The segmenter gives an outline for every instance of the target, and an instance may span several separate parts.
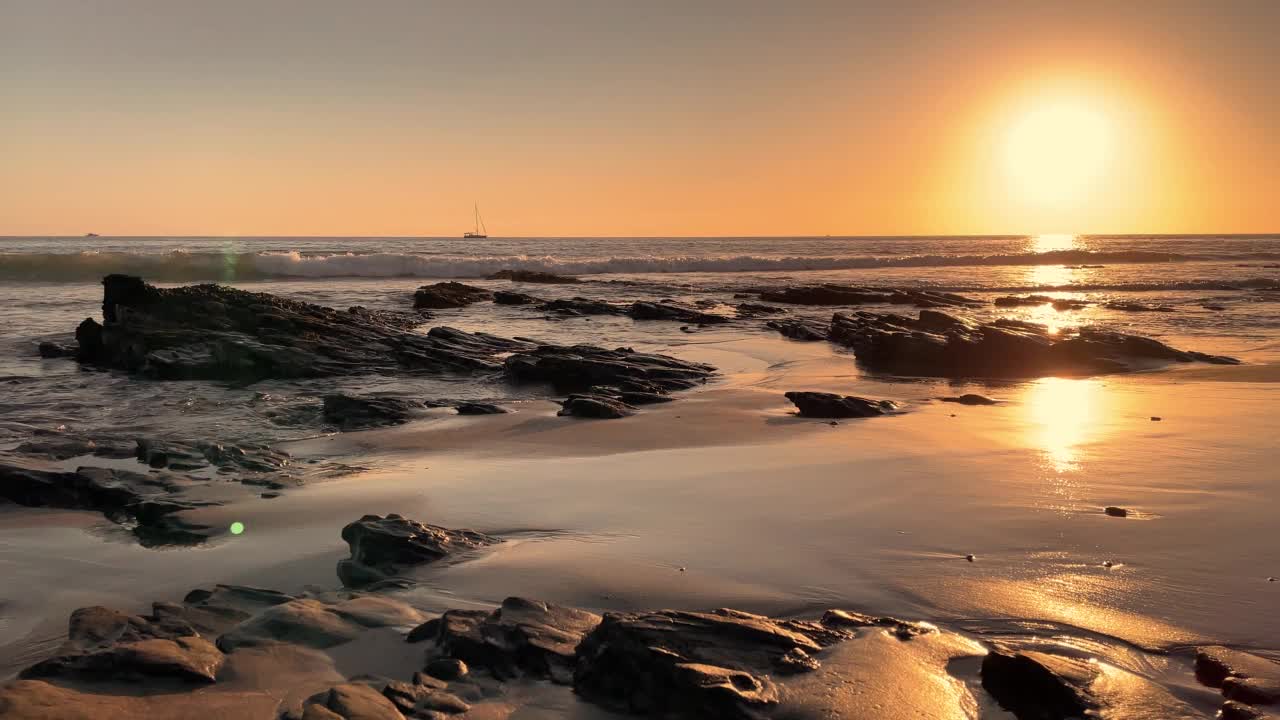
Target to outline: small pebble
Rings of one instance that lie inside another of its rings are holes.
[[[1163,419],[1159,416],[1151,416],[1150,419],[1152,421],[1160,421]]]
[[[1127,517],[1129,511],[1123,507],[1113,506],[1107,506],[1104,510],[1106,515],[1114,517]]]
[[[260,497],[264,499],[271,499],[276,498],[281,496],[281,493],[273,491],[269,491],[261,493]]]
[[[831,426],[837,426],[840,424],[836,421],[829,421],[827,424]]]
[[[974,562],[976,558],[977,557],[973,554],[966,554],[965,559],[969,562]]]
[[[682,566],[678,568],[679,573],[680,572],[684,572],[686,571],[686,567]]]
[[[1102,566],[1106,568],[1112,568],[1115,564],[1111,561],[1107,560],[1102,562]]]
[[[1277,582],[1279,578],[1272,576],[1274,577],[1269,577],[1267,578],[1268,582]]]

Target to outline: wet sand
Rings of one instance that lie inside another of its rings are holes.
[[[287,449],[300,455],[353,455],[369,471],[288,491],[280,499],[243,501],[191,513],[192,519],[222,526],[243,521],[247,531],[195,549],[147,550],[94,514],[4,508],[6,532],[0,542],[0,569],[16,591],[0,610],[0,672],[9,676],[57,646],[71,609],[94,603],[141,611],[151,600],[180,598],[190,588],[215,582],[247,583],[290,591],[336,587],[335,562],[348,554],[338,530],[364,513],[398,513],[421,521],[503,535],[509,542],[459,561],[422,568],[410,597],[424,610],[491,605],[513,594],[591,609],[734,607],[759,613],[796,615],[838,606],[940,622],[982,633],[1014,628],[1076,628],[1156,650],[1214,641],[1266,650],[1280,648],[1280,582],[1280,552],[1274,542],[1280,374],[1274,365],[1180,369],[1126,376],[992,385],[877,380],[858,374],[850,357],[827,346],[751,336],[680,348],[680,357],[717,363],[724,380],[622,421],[555,418],[556,405],[542,400],[515,404],[510,415],[465,418],[443,415],[393,429],[341,434],[295,443]],[[829,423],[797,418],[781,392],[800,389],[837,391],[902,402],[902,415]],[[1001,400],[995,407],[970,407],[936,401],[936,397],[976,391]],[[1132,509],[1127,519],[1103,514],[1109,504]]]

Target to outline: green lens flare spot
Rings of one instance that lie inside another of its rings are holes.
[[[245,530],[245,526],[242,522],[236,521],[238,522],[233,522],[230,526],[230,532],[234,535],[238,535],[242,534]]]

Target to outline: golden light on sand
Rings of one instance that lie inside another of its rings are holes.
[[[1031,387],[1025,399],[1030,425],[1028,430],[1030,443],[1042,450],[1047,466],[1059,474],[1079,470],[1078,447],[1089,438],[1096,423],[1095,415],[1100,386],[1097,380],[1057,378],[1050,377],[1038,380]]]
[[[1002,167],[1010,196],[1028,204],[1050,209],[1080,208],[1091,199],[1091,191],[1106,172],[1112,155],[1113,123],[1099,103],[1070,96],[1036,99],[1014,114],[1005,131],[1002,152]]]

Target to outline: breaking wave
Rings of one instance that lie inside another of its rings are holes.
[[[0,280],[70,282],[94,281],[109,273],[137,274],[155,282],[234,281],[303,278],[376,277],[479,278],[504,269],[522,269],[576,275],[655,273],[711,273],[805,271],[921,267],[1072,265],[1280,260],[1280,253],[1264,252],[1223,255],[1198,255],[1144,251],[1110,251],[1063,250],[1038,253],[977,255],[849,256],[767,256],[757,255],[711,256],[680,255],[662,256],[616,256],[593,258],[562,258],[554,256],[506,255],[480,256],[397,253],[201,252],[134,253],[128,252],[35,253],[0,254]]]

